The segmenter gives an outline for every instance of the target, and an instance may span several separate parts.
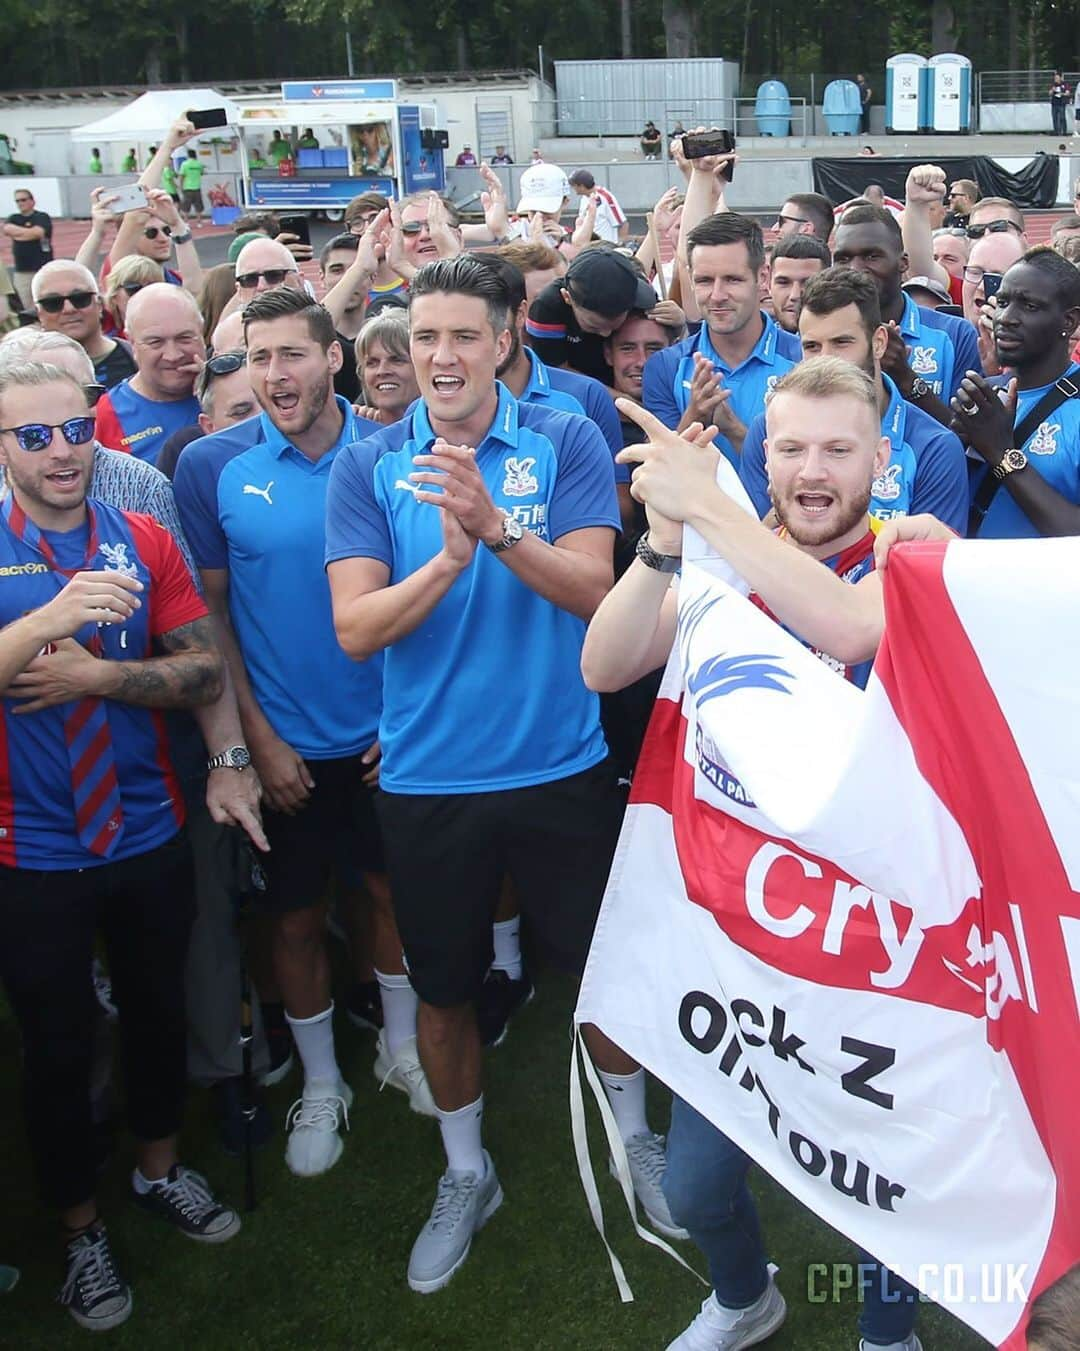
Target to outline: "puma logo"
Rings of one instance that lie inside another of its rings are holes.
[[[275,481],[271,480],[265,488],[260,488],[252,484],[247,484],[243,485],[243,494],[247,494],[260,496],[266,501],[268,505],[273,505],[270,493]]]

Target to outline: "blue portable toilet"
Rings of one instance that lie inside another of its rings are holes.
[[[767,80],[760,85],[757,91],[754,112],[759,134],[763,136],[786,136],[790,135],[791,113],[791,102],[789,93],[783,82],[776,80]]]
[[[972,75],[971,60],[961,55],[950,52],[933,56],[929,61],[928,84],[929,124],[934,132],[967,133],[971,131],[972,111]]]
[[[925,57],[910,53],[892,55],[886,62],[886,100],[885,121],[887,134],[904,133],[914,134],[929,127],[927,61]]]
[[[824,90],[822,110],[830,135],[858,135],[861,121],[861,98],[858,85],[852,80],[836,80],[829,83]]]

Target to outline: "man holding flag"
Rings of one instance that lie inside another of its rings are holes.
[[[676,634],[676,591],[669,584],[683,553],[683,523],[692,521],[709,551],[726,561],[751,588],[751,598],[847,680],[865,686],[884,623],[881,586],[874,572],[875,536],[868,513],[873,482],[889,462],[890,444],[882,434],[875,385],[862,370],[837,358],[823,357],[796,367],[779,381],[768,404],[766,458],[770,494],[780,526],[775,533],[757,521],[734,475],[709,446],[714,431],[695,424],[679,437],[642,409],[623,400],[620,411],[640,424],[650,441],[622,452],[622,459],[642,461],[634,473],[632,494],[646,506],[649,528],[632,567],[600,606],[589,628],[581,662],[587,685],[602,691],[620,688],[666,661]],[[686,1227],[708,1258],[713,1289],[695,1320],[671,1345],[668,1351],[737,1351],[765,1340],[785,1320],[786,1304],[772,1278],[746,1179],[751,1160],[745,1152],[681,1097],[674,1096],[664,1189],[674,1221]],[[914,1329],[918,1298],[913,1288],[864,1254],[860,1273],[863,1284],[862,1348],[922,1351]]]

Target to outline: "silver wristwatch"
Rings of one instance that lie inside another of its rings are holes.
[[[635,551],[637,558],[650,568],[661,573],[670,574],[676,573],[681,565],[681,555],[670,555],[662,554],[652,548],[648,541],[649,537],[647,532],[638,539]]]
[[[251,764],[251,755],[245,746],[239,745],[230,747],[208,759],[206,768],[210,771],[223,768],[231,768],[241,772]]]
[[[494,543],[490,543],[486,546],[494,553],[499,554],[511,548],[522,539],[524,531],[522,525],[511,513],[503,511],[502,537]]]

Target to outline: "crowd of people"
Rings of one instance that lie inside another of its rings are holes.
[[[343,1154],[353,1092],[338,1066],[328,931],[343,930],[350,955],[347,1019],[376,1033],[372,1074],[437,1124],[447,1162],[407,1263],[408,1286],[427,1294],[450,1282],[504,1197],[483,1133],[483,1060],[535,989],[521,946],[576,974],[583,969],[656,685],[671,646],[684,522],[749,582],[755,601],[846,679],[865,684],[884,623],[878,563],[897,538],[1022,538],[1080,533],[1079,214],[1062,218],[1050,247],[1030,248],[1021,210],[927,164],[910,171],[901,218],[870,196],[836,209],[815,193],[786,198],[768,232],[724,202],[730,157],[677,158],[686,184],[657,201],[648,237],[632,243],[622,208],[584,172],[531,164],[515,212],[487,165],[483,224],[462,224],[453,204],[434,195],[357,197],[318,260],[321,300],[301,270],[311,252],[263,215],[241,221],[228,263],[206,269],[161,174],[195,129],[179,122],[141,176],[146,207],[114,216],[110,191],[96,188],[90,232],[73,260],[51,255],[51,223],[24,189],[8,224],[23,325],[0,341],[0,708],[0,978],[21,1032],[28,1146],[42,1200],[59,1212],[66,1265],[60,1300],[81,1327],[107,1330],[129,1317],[133,1300],[94,1197],[113,1112],[106,1017],[118,1017],[136,1203],[204,1244],[233,1239],[242,1221],[178,1151],[188,1085],[212,1090],[223,1145],[234,1152],[274,1136],[275,1122],[242,1073],[240,986],[246,969],[257,994],[249,1051],[264,1087],[298,1072],[299,1094],[284,1123],[286,1164],[300,1180],[327,1172]],[[786,1316],[746,1183],[750,1159],[678,1097],[666,1137],[647,1117],[645,1071],[593,1026],[584,1037],[608,1097],[646,1223],[705,1252],[714,1289],[673,1349],[729,1351],[764,1340]],[[864,1254],[873,1272],[858,1329],[862,1346],[919,1351],[916,1291]],[[752,517],[717,486],[717,455],[734,467],[757,511]],[[1040,1347],[1066,1347],[1048,1320]]]

